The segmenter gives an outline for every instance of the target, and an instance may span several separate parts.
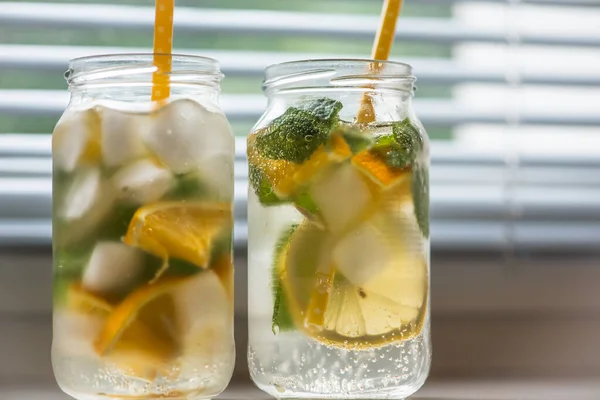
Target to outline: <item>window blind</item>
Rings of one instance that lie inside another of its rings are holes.
[[[400,22],[391,59],[411,63],[419,80],[414,108],[432,137],[431,199],[433,251],[594,251],[600,243],[600,106],[600,1],[566,0],[407,0]],[[94,1],[6,2],[0,3],[0,245],[50,245],[51,161],[49,132],[69,101],[62,75],[69,59],[85,55],[149,51],[154,11],[152,0],[108,2]],[[246,245],[246,173],[244,136],[263,111],[266,100],[259,91],[263,70],[268,64],[297,59],[332,57],[364,57],[368,53],[378,20],[380,1],[334,0],[310,2],[244,0],[227,2],[227,8],[217,1],[180,1],[175,13],[175,52],[217,57],[226,76],[221,103],[236,132],[236,245]]]

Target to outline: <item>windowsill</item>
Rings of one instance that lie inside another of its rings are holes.
[[[470,380],[450,380],[446,381],[429,381],[418,394],[411,398],[415,400],[562,400],[588,400],[597,399],[600,395],[600,383],[592,381],[570,380],[557,381],[521,380],[474,381]],[[3,400],[72,400],[69,396],[65,395],[54,384],[38,385],[33,386],[28,382],[21,385],[0,385]],[[218,399],[244,400],[251,399],[269,399],[269,397],[254,387],[251,383],[246,381],[232,384]]]

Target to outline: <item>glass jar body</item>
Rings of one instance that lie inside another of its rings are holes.
[[[409,93],[373,89],[367,95],[364,88],[321,87],[271,93],[268,108],[247,139],[250,185],[248,193],[249,342],[248,357],[251,377],[258,387],[272,396],[287,398],[405,398],[422,386],[428,374],[431,356],[429,325],[429,141],[423,128],[412,110]],[[376,115],[367,122],[356,122],[366,95],[370,100]]]
[[[131,59],[116,55],[109,65],[100,65],[76,74],[90,64],[85,59],[71,64],[79,83],[70,82],[72,99],[53,132],[53,252],[54,286],[52,362],[55,376],[61,389],[77,399],[126,398],[211,398],[221,392],[230,381],[234,362],[233,322],[233,262],[232,258],[234,137],[231,128],[218,105],[218,85],[180,84],[172,89],[172,98],[159,104],[150,101],[151,74],[144,73],[134,79],[130,72],[142,63],[152,66],[152,56]],[[95,77],[116,67],[122,71],[109,82],[97,82]],[[200,71],[197,80],[209,80]],[[176,73],[180,60],[174,60],[173,68]],[[211,61],[187,60],[200,63]]]

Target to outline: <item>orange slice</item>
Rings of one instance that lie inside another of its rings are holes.
[[[368,149],[355,155],[352,159],[352,164],[358,169],[364,173],[376,183],[384,187],[390,186],[408,178],[410,174],[407,170],[403,169],[389,167],[380,157],[372,154]]]
[[[231,305],[221,281],[213,271],[207,270],[191,276],[163,278],[154,284],[148,284],[130,293],[107,317],[94,344],[96,352],[114,362],[118,362],[131,375],[154,379],[158,374],[172,378],[176,375],[191,379],[189,368],[195,368],[199,365],[215,363],[222,358],[229,361],[232,348]]]
[[[198,203],[176,202],[163,202],[142,207],[137,211],[131,221],[124,239],[125,243],[131,246],[140,248],[162,259],[163,265],[156,275],[157,279],[168,267],[169,256],[185,260],[201,268],[208,268],[212,246],[220,234],[231,229],[232,219],[232,207],[230,203]]]
[[[81,313],[89,315],[100,315],[105,316],[112,310],[113,306],[104,299],[85,290],[81,284],[77,283],[73,283],[68,287],[67,298],[67,307],[72,310]]]
[[[175,308],[172,300],[167,294],[184,280],[180,278],[173,278],[154,284],[149,284],[142,287],[133,292],[110,312],[102,329],[94,345],[98,354],[102,356],[110,355],[112,358],[123,359],[133,358],[132,354],[136,354],[141,344],[152,351],[145,358],[153,364],[165,362],[177,353]]]
[[[136,321],[132,321],[125,333],[121,335],[118,342],[108,352],[99,352],[96,343],[111,316],[117,308],[102,298],[84,289],[81,285],[77,283],[70,285],[67,296],[67,308],[74,314],[69,319],[71,324],[78,324],[71,327],[74,335],[78,332],[87,332],[85,338],[94,349],[106,362],[113,365],[126,375],[133,376],[148,380],[153,380],[160,370],[163,374],[165,358],[171,354],[170,349],[166,349],[163,331],[156,323],[157,319],[166,314],[164,305],[160,304],[156,307],[144,311],[144,315]],[[70,339],[76,342],[77,338],[74,337]],[[71,331],[63,334],[70,335]],[[83,324],[88,326],[78,326]]]

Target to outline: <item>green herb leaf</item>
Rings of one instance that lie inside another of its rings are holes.
[[[53,257],[54,268],[54,272],[56,275],[67,276],[71,278],[79,278],[82,274],[87,264],[91,254],[91,250],[78,250],[80,251],[73,250],[69,251],[63,250],[55,250]]]
[[[342,137],[349,146],[351,151],[355,154],[360,152],[364,150],[373,144],[373,138],[369,135],[362,133],[359,129],[349,126],[342,126],[344,125],[338,127],[338,132],[340,132]]]
[[[311,214],[315,214],[318,213],[319,209],[318,205],[314,201],[311,197],[308,192],[303,192],[294,197],[294,201],[295,205],[305,211]]]
[[[188,199],[196,199],[206,195],[206,189],[202,182],[198,173],[196,172],[189,172],[191,173],[181,174],[176,177],[174,186],[167,195],[168,198],[179,200]]]
[[[67,300],[68,290],[70,286],[73,281],[73,279],[69,277],[59,275],[55,275],[53,279],[53,302],[55,306],[61,306],[65,304]]]
[[[274,334],[285,331],[289,331],[294,329],[294,324],[289,307],[288,303],[280,277],[279,264],[285,260],[280,259],[285,255],[285,251],[289,244],[291,238],[299,225],[292,225],[289,229],[283,232],[277,243],[272,268],[271,285],[274,301],[274,306],[272,318],[272,330]]]
[[[402,121],[394,124],[392,128],[393,135],[396,141],[401,148],[414,159],[418,153],[422,150],[423,145],[422,138],[418,129],[411,122],[408,117]]]
[[[429,191],[429,173],[428,168],[415,164],[412,171],[412,180],[411,185],[414,211],[417,222],[424,237],[428,238],[430,233],[429,226],[429,210],[430,206]]]
[[[264,175],[262,171],[257,167],[249,163],[249,181],[254,191],[258,197],[261,204],[267,206],[278,205],[286,202],[285,200],[279,199],[277,195],[273,191],[271,185]]]
[[[298,107],[300,109],[309,112],[317,118],[326,121],[337,122],[337,118],[339,111],[343,108],[343,104],[339,101],[333,99],[325,98],[319,98],[307,102]]]
[[[256,146],[260,155],[267,158],[284,160],[296,163],[301,163],[308,159],[317,148],[326,141],[332,128],[338,121],[338,114],[342,106],[341,102],[325,98],[320,98],[308,102],[298,107],[290,107],[280,116],[272,121],[270,125],[256,136]]]
[[[393,168],[405,168],[413,163],[422,148],[422,139],[418,130],[410,121],[407,117],[405,120],[392,124],[392,131],[388,134],[377,137],[371,151],[374,154],[385,160],[387,165]]]

